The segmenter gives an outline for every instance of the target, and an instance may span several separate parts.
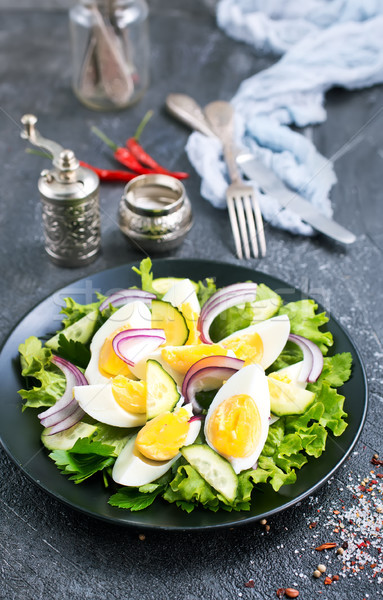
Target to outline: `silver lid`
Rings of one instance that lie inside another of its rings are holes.
[[[124,191],[124,196],[127,207],[136,214],[148,217],[159,217],[173,213],[180,209],[185,199],[186,194],[183,184],[178,180],[170,176],[161,174],[150,174],[137,177],[127,184]]]

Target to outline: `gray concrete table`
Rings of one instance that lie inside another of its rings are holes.
[[[319,236],[309,240],[267,227],[268,257],[261,261],[250,260],[247,265],[283,279],[321,300],[354,338],[366,364],[370,387],[370,408],[363,434],[350,459],[314,498],[269,520],[269,532],[259,524],[204,534],[146,532],[144,540],[138,531],[109,525],[73,512],[29,482],[7,456],[0,450],[1,599],[175,599],[183,600],[252,598],[258,600],[275,599],[278,587],[298,587],[301,599],[376,599],[382,594],[378,576],[372,577],[373,567],[346,564],[336,553],[318,553],[313,548],[328,539],[335,526],[333,513],[358,495],[358,483],[371,476],[371,455],[382,450],[382,297],[383,205],[381,200],[383,144],[382,87],[352,93],[334,89],[327,97],[328,121],[313,131],[317,146],[328,157],[344,149],[336,163],[338,182],[331,194],[337,220],[356,233],[358,241],[347,249]],[[164,164],[193,173],[186,185],[193,204],[195,224],[183,246],[172,255],[179,257],[215,258],[238,264],[232,253],[232,240],[227,214],[215,210],[199,196],[199,178],[191,169],[184,151],[188,131],[164,113],[164,99],[169,92],[188,92],[202,104],[217,98],[230,99],[242,79],[268,66],[274,59],[256,56],[250,48],[227,38],[217,27],[210,7],[201,1],[151,0],[152,79],[150,89],[139,104],[121,113],[100,114],[87,110],[75,100],[69,83],[71,73],[66,4],[41,3],[41,9],[2,0],[0,4],[0,68],[1,246],[0,250],[1,296],[0,342],[4,340],[21,316],[47,295],[71,281],[109,267],[140,259],[143,255],[128,246],[117,228],[116,217],[122,186],[116,185],[102,187],[102,255],[90,266],[75,270],[61,269],[51,263],[43,249],[41,217],[36,186],[38,172],[46,164],[43,159],[25,155],[25,143],[19,139],[19,117],[26,112],[38,113],[41,129],[91,163],[111,164],[89,128],[94,123],[118,141],[121,132],[132,133],[145,112],[152,107],[157,112],[143,139],[145,146]],[[319,561],[326,564],[329,574],[346,574],[329,586],[311,576]],[[254,578],[254,588],[244,585]]]

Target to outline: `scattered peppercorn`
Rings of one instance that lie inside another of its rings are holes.
[[[325,573],[326,571],[326,566],[322,564],[319,564],[317,568],[320,573]]]
[[[249,580],[249,581],[245,583],[245,587],[250,588],[254,588],[255,584],[255,581],[252,579]]]
[[[285,594],[285,588],[278,588],[276,592],[277,598],[282,599]]]
[[[339,555],[343,555],[344,553],[344,549],[341,547],[340,546],[337,550],[337,554]]]
[[[339,576],[337,575],[333,575],[332,580],[333,581],[337,581],[339,580]]]
[[[267,524],[267,520],[266,519],[262,519],[260,522],[261,525],[265,526]]]
[[[140,541],[144,541],[146,538],[147,537],[143,534],[139,534],[139,536],[138,536]]]
[[[267,524],[265,527],[265,529],[267,532],[270,531],[271,528],[270,525]]]
[[[311,529],[313,529],[317,526],[317,522],[312,522],[309,524],[309,528]]]
[[[321,573],[317,568],[316,570],[314,570],[313,575],[316,579],[317,578],[321,577]]]

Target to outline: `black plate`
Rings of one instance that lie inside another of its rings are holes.
[[[248,523],[281,511],[303,499],[324,483],[345,460],[359,437],[365,418],[367,406],[367,386],[365,372],[357,349],[347,334],[335,319],[331,318],[327,327],[334,335],[334,345],[330,353],[349,351],[353,357],[353,370],[351,379],[343,386],[342,393],[346,396],[345,409],[348,414],[348,427],[340,438],[328,437],[326,450],[320,458],[311,460],[299,472],[295,485],[283,486],[277,494],[269,485],[260,485],[260,491],[255,494],[251,511],[241,513],[213,512],[197,508],[190,515],[163,501],[157,501],[146,510],[133,513],[107,505],[110,492],[105,490],[97,478],[79,485],[74,484],[61,474],[42,447],[40,441],[41,428],[34,410],[21,411],[22,402],[16,391],[25,385],[20,375],[18,355],[18,345],[31,335],[44,336],[58,328],[61,320],[59,312],[63,304],[63,297],[70,296],[82,304],[94,300],[93,294],[97,291],[107,293],[120,288],[138,284],[137,275],[133,273],[130,264],[104,271],[80,280],[56,292],[30,311],[15,328],[4,345],[0,357],[1,402],[0,409],[0,429],[1,441],[7,453],[31,480],[60,501],[69,506],[94,517],[117,524],[161,529],[178,530],[225,527]],[[247,280],[264,283],[280,293],[285,301],[294,301],[307,297],[298,290],[275,278],[247,268],[215,261],[165,259],[154,261],[154,272],[156,277],[187,277],[196,280],[214,275],[219,286]]]

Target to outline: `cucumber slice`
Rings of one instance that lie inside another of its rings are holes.
[[[233,502],[237,493],[238,479],[230,463],[205,444],[193,444],[182,448],[181,453],[184,457],[212,487],[225,497],[229,502]]]
[[[273,298],[265,299],[253,302],[252,304],[253,316],[252,320],[251,325],[268,319],[274,316],[278,311],[281,305]]]
[[[150,358],[146,364],[147,407],[147,420],[151,419],[167,411],[172,411],[180,398],[180,394],[178,390],[177,385],[173,378],[167,373],[160,363]]]
[[[183,278],[177,278],[170,277],[166,278],[158,278],[153,280],[152,285],[156,292],[162,295],[166,294],[167,291],[176,283],[183,280]],[[193,281],[191,282],[197,294],[199,287],[197,283]]]
[[[87,438],[93,435],[97,429],[97,426],[91,425],[80,421],[80,422],[68,429],[59,433],[49,435],[49,428],[44,429],[41,436],[41,441],[48,450],[70,450],[79,438]]]
[[[153,300],[151,304],[152,316],[152,327],[163,329],[166,336],[167,345],[176,346],[180,346],[185,344],[189,335],[189,330],[185,319],[180,311],[168,302]]]
[[[80,342],[84,344],[88,343],[92,337],[96,326],[98,315],[98,310],[94,310],[83,317],[68,327],[60,331],[46,342],[45,341],[45,346],[55,351],[58,350],[59,342],[59,337],[62,333],[67,340],[72,340]]]
[[[313,402],[315,398],[315,393],[309,391],[293,383],[288,383],[278,380],[271,376],[268,376],[268,380],[270,396],[270,410],[274,415],[279,416],[303,414]]]

